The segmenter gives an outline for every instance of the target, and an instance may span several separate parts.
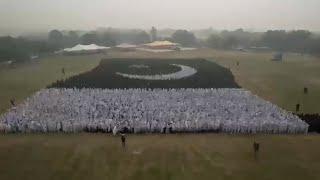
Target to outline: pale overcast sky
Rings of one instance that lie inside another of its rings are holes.
[[[230,29],[241,28],[257,30],[274,29],[306,29],[320,31],[320,0],[0,0],[0,31],[48,30],[53,28],[64,29],[94,29],[98,27],[141,28],[149,28],[153,26],[160,28],[177,28],[196,29],[212,27],[215,29]]]

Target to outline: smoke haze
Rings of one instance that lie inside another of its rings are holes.
[[[196,29],[212,27],[215,29],[231,29],[242,28],[259,31],[269,29],[305,29],[317,31],[320,30],[319,12],[320,0],[309,0],[305,1],[301,0],[0,0],[0,33],[16,33],[26,31],[35,31],[55,29],[81,29],[88,30],[100,27],[135,28],[142,28],[149,29],[152,25],[161,28],[175,28]]]

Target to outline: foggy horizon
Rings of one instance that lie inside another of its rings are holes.
[[[1,13],[0,20],[1,25],[0,30],[0,35],[9,35],[18,34],[26,32],[47,31],[54,29],[67,30],[92,30],[101,27],[149,29],[154,26],[160,29],[204,29],[212,27],[213,29],[220,30],[226,29],[231,30],[241,28],[253,31],[264,31],[270,29],[282,29],[287,30],[304,29],[314,31],[320,31],[320,22],[318,18],[320,14],[318,7],[320,7],[320,1],[316,0],[309,0],[304,2],[300,0],[261,0],[257,2],[253,0],[191,0],[187,1],[179,0],[138,0],[134,1],[130,0],[93,0],[89,1],[83,0],[31,0],[27,1],[13,0],[2,0],[0,3],[0,9]]]

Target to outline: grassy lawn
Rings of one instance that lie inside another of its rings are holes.
[[[121,149],[120,138],[102,134],[54,135],[12,135],[0,136],[0,179],[70,179],[80,180],[85,179],[165,179],[241,179],[245,180],[256,179],[264,180],[275,179],[289,179],[293,180],[308,179],[320,179],[318,171],[320,166],[320,136],[256,136],[255,139],[261,143],[261,150],[257,160],[254,159],[252,150],[253,136],[238,136],[210,134],[190,135],[135,135],[127,137],[127,150]]]
[[[21,64],[14,67],[8,68],[0,67],[0,113],[5,112],[10,106],[10,99],[15,98],[19,102],[32,94],[42,88],[44,88],[48,85],[58,80],[66,78],[92,69],[98,65],[102,57],[101,55],[91,55],[89,56],[61,56],[51,57],[40,59],[40,62],[36,63],[28,64]],[[62,74],[62,68],[65,68],[65,75]]]
[[[256,179],[262,180],[277,179],[320,179],[319,169],[320,165],[320,136],[316,135],[300,136],[258,136],[254,138],[261,143],[261,150],[258,161],[254,159],[252,149],[253,136],[235,136],[219,134],[183,135],[134,135],[128,137],[128,148],[125,152],[121,147],[119,138],[101,134],[66,134],[21,135],[0,135],[0,179],[26,179],[116,179],[206,179],[241,179],[245,180]],[[320,99],[320,58],[290,54],[285,56],[285,62],[271,62],[272,53],[248,53],[202,49],[194,51],[161,53],[131,52],[126,53],[112,52],[103,58],[205,58],[231,69],[239,85],[268,100],[288,110],[293,110],[295,104],[300,101],[304,112],[320,112],[320,107],[318,103]],[[44,58],[38,64],[20,65],[14,68],[0,68],[0,113],[4,112],[9,106],[9,100],[13,97],[20,101],[57,80],[66,78],[92,69],[98,65],[102,55],[93,55],[89,56],[64,56]],[[309,87],[310,95],[303,95],[303,86]],[[64,77],[61,71],[62,67],[67,71]],[[236,66],[238,60],[240,65]]]
[[[210,49],[198,49],[200,50],[189,51],[158,53],[136,52],[119,53],[119,52],[110,53],[108,57],[137,58],[205,58],[215,62],[231,70],[234,75],[237,82],[242,87],[251,91],[255,94],[287,110],[294,111],[297,103],[301,103],[301,112],[306,113],[320,113],[320,107],[319,103],[320,99],[320,57],[315,57],[307,55],[293,54],[285,54],[284,58],[284,62],[274,62],[269,60],[274,56],[272,52],[264,53],[260,53],[233,51],[221,51]],[[303,95],[303,88],[308,86],[309,90],[309,95]],[[236,64],[237,60],[240,63],[239,68]]]
[[[225,54],[220,54],[213,58],[213,60],[226,67],[230,68],[240,86],[248,89],[259,96],[274,103],[287,110],[295,111],[295,105],[300,102],[302,112],[307,113],[320,113],[320,108],[319,104],[320,96],[320,58],[291,54],[285,55],[285,62],[279,62],[269,61],[273,54],[267,53],[259,53],[255,54],[251,53],[223,53]],[[309,91],[308,96],[303,93],[304,87],[308,87]],[[236,64],[237,60],[240,63],[238,67]]]

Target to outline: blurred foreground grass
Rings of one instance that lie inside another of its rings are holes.
[[[0,135],[0,179],[7,180],[22,179],[27,180],[42,179],[74,179],[78,180],[85,179],[110,179],[114,180],[121,179],[179,179],[183,180],[204,179],[241,179],[245,180],[256,179],[263,180],[288,179],[293,180],[310,179],[320,179],[319,169],[320,165],[320,136],[316,135],[302,136],[236,136],[220,134],[178,135],[128,135],[127,140],[127,150],[122,149],[119,137],[102,134],[71,134],[67,135],[61,134],[49,135]],[[261,143],[261,147],[258,160],[254,160],[252,145],[254,139]]]

